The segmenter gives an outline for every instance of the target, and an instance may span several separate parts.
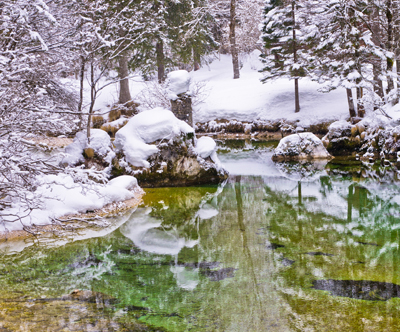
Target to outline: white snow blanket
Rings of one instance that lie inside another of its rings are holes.
[[[133,198],[135,195],[135,189],[140,190],[137,184],[137,180],[132,176],[123,176],[115,178],[105,185],[97,184],[89,184],[75,183],[72,177],[66,174],[59,174],[57,175],[48,175],[38,178],[38,187],[34,195],[41,199],[43,203],[40,209],[35,209],[29,214],[25,213],[26,206],[15,202],[7,211],[8,214],[21,216],[20,220],[13,222],[6,222],[0,226],[0,232],[16,230],[22,230],[23,226],[40,225],[52,224],[52,218],[58,218],[62,216],[79,213],[84,213],[89,210],[95,210],[103,208],[106,205],[114,202],[118,202]],[[9,220],[15,219],[10,215]]]
[[[301,133],[290,135],[281,139],[280,143],[274,152],[273,159],[330,159],[331,155],[327,151],[322,142],[318,137],[311,133],[305,132],[307,133]]]
[[[104,158],[105,162],[111,163],[112,159],[114,158],[115,154],[112,150],[111,140],[108,134],[104,131],[100,129],[91,129],[90,134],[90,144],[88,144],[87,135],[86,131],[78,132],[75,137],[72,143],[65,148],[65,152],[66,154],[62,161],[62,164],[75,165],[80,162],[84,163],[83,151],[88,148],[92,148],[94,152]]]
[[[161,108],[154,109],[142,112],[130,119],[128,123],[116,133],[114,144],[117,150],[124,153],[127,162],[136,167],[144,167],[148,168],[150,165],[147,159],[154,154],[158,152],[158,146],[149,144],[159,140],[169,140],[174,137],[178,136],[182,134],[194,133],[194,129],[185,122],[177,119],[171,111]]]

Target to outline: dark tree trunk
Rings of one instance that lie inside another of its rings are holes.
[[[297,49],[296,30],[295,28],[296,26],[295,7],[295,3],[296,2],[292,1],[292,10],[293,30],[293,50],[294,64],[297,64],[298,59],[297,56]],[[299,70],[295,69],[294,74],[296,78],[295,79],[295,111],[296,113],[300,111],[300,103],[299,92],[298,75],[298,71]]]
[[[119,95],[119,102],[120,104],[124,104],[131,100],[132,99],[130,94],[129,85],[129,79],[128,58],[127,54],[124,52],[120,55],[119,59],[119,63],[118,70],[120,90]]]
[[[391,51],[392,53],[393,49],[393,21],[392,6],[392,2],[391,0],[387,0],[386,3],[386,7],[387,29],[387,50]],[[389,74],[387,77],[387,93],[389,93],[394,87],[394,83],[392,78]],[[394,69],[393,68],[394,60],[391,58],[387,58],[387,71],[390,72]]]
[[[230,7],[230,33],[229,38],[230,36],[230,45],[232,57],[233,70],[234,74],[234,79],[236,79],[240,78],[240,73],[239,62],[238,51],[236,41],[236,35],[235,31],[236,27],[236,0],[231,0]]]
[[[363,118],[365,114],[365,110],[364,106],[362,102],[363,93],[363,89],[364,88],[360,87],[358,88],[357,89],[357,106],[358,116],[361,118]]]
[[[295,81],[295,111],[296,113],[300,111],[300,104],[299,89],[298,78],[297,78],[293,81]]]
[[[397,104],[399,102],[400,98],[400,49],[398,49],[398,54],[397,56],[398,60],[396,60],[397,74],[397,92],[396,99],[394,103]]]
[[[200,68],[200,57],[196,51],[194,50],[193,50],[194,66],[194,71],[198,71]]]
[[[165,80],[165,65],[164,50],[164,46],[162,41],[160,40],[156,45],[156,56],[157,60],[158,76],[158,81],[160,84],[164,82]]]
[[[92,59],[90,66],[90,80],[91,96],[90,105],[88,114],[87,129],[87,137],[88,143],[90,146],[90,136],[91,120],[94,108],[94,106],[96,98],[96,84],[94,74],[94,66],[93,61]]]
[[[349,108],[349,113],[351,118],[356,117],[356,113],[354,103],[352,92],[352,90],[350,89],[346,89],[347,95],[348,104]]]
[[[81,58],[81,64],[79,72],[80,87],[79,96],[78,108],[77,108],[79,120],[79,130],[82,130],[83,128],[83,112],[82,108],[83,102],[83,94],[84,80],[85,66],[86,60],[82,55]]]

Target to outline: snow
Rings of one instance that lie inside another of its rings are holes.
[[[177,95],[185,93],[189,90],[191,81],[191,75],[185,70],[176,70],[178,71],[173,71],[168,74],[167,77],[167,86],[170,93],[169,95],[171,100],[175,100],[179,97]]]
[[[216,142],[210,137],[204,136],[200,138],[199,138],[196,143],[195,151],[201,158],[205,159],[209,157],[211,155],[217,150],[217,147]]]
[[[20,206],[18,202],[14,202],[13,206],[6,210],[7,214],[14,214],[22,217],[19,221],[11,222],[6,222],[0,226],[0,233],[6,230],[10,231],[23,229],[23,226],[40,225],[47,225],[52,223],[52,219],[68,215],[79,213],[84,213],[89,210],[101,209],[106,205],[114,202],[118,202],[134,198],[135,192],[131,190],[137,188],[137,180],[131,176],[124,176],[111,180],[107,185],[97,184],[86,185],[81,183],[75,183],[72,177],[66,174],[60,174],[56,175],[46,175],[38,178],[38,186],[34,194],[43,200],[43,206],[39,209],[34,209],[28,216],[23,210],[25,206]]]
[[[104,131],[100,129],[91,129],[90,134],[90,144],[88,144],[87,135],[86,131],[78,132],[75,137],[72,143],[65,148],[65,152],[66,154],[62,161],[62,164],[75,165],[80,162],[84,162],[84,158],[82,154],[84,150],[88,148],[92,148],[95,153],[105,158],[106,161],[110,163],[113,158],[114,158],[115,154],[112,150],[111,140],[108,134]]]
[[[135,177],[127,175],[123,175],[113,179],[108,182],[108,186],[112,186],[128,190],[132,190],[136,188],[137,188],[138,184],[137,180]]]
[[[265,120],[277,121],[283,119],[290,121],[298,121],[298,125],[303,127],[322,122],[346,119],[349,115],[347,102],[346,91],[342,88],[326,93],[318,92],[324,86],[307,79],[301,79],[299,83],[300,89],[300,103],[301,109],[299,113],[294,113],[294,81],[286,79],[277,79],[263,84],[259,79],[263,76],[257,71],[262,68],[258,56],[259,52],[255,51],[244,62],[240,74],[240,79],[232,79],[232,64],[230,55],[220,55],[220,59],[213,62],[208,67],[204,67],[192,74],[193,81],[207,82],[207,89],[209,94],[204,103],[196,106],[194,114],[195,122],[207,122],[213,120],[220,119],[244,121]]]
[[[305,159],[309,158],[318,159],[332,158],[325,148],[322,142],[318,137],[311,133],[305,132],[307,133],[298,133],[282,138],[274,153],[274,157],[292,157],[296,156],[297,159]]]
[[[147,159],[152,155],[158,152],[157,146],[148,144],[160,140],[168,140],[183,133],[186,134],[195,132],[187,123],[176,118],[171,111],[161,108],[155,108],[155,109],[144,111],[130,119],[127,124],[116,133],[114,144],[118,151],[123,151],[127,161],[133,166],[142,167],[149,167],[150,165]]]

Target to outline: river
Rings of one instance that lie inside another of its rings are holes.
[[[67,237],[62,235],[1,244],[0,260],[0,331],[319,331],[400,331],[400,206],[400,185],[396,168],[362,164],[357,160],[335,159],[331,162],[274,164],[271,159],[274,142],[232,140],[219,142],[221,161],[231,174],[227,182],[219,186],[147,189],[141,206],[110,221],[110,229]]]

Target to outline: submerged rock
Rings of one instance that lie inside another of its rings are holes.
[[[332,157],[325,148],[321,140],[312,133],[299,133],[297,134],[289,135],[281,140],[278,146],[275,150],[272,159],[275,161],[291,161],[300,160],[327,159],[331,159]]]
[[[75,290],[70,293],[71,294],[66,295],[61,298],[63,300],[76,301],[101,304],[107,305],[111,305],[119,302],[116,298],[115,298],[105,294],[99,292],[95,292],[87,290]]]
[[[400,297],[400,285],[390,283],[364,280],[336,280],[330,279],[326,280],[313,280],[313,289],[328,291],[334,296],[339,296],[371,301],[386,301],[394,297]]]
[[[227,278],[233,278],[234,276],[234,271],[237,269],[231,268],[223,268],[219,270],[213,270],[205,269],[207,270],[202,270],[201,273],[206,276],[212,281],[220,281]]]

